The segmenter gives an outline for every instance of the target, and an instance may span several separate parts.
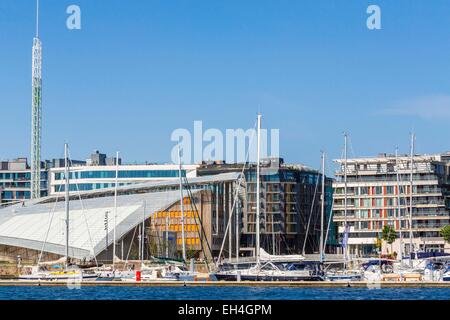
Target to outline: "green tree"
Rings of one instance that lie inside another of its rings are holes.
[[[388,225],[385,225],[382,230],[382,239],[391,245],[391,251],[394,251],[392,250],[392,246],[393,242],[397,239],[397,234],[395,230],[392,226]]]
[[[440,230],[441,237],[442,236],[446,242],[450,243],[450,225],[448,225],[444,227]]]
[[[376,253],[381,252],[382,246],[382,241],[380,237],[378,236],[376,239],[375,247],[377,251],[378,252]]]

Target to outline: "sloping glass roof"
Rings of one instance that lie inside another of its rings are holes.
[[[0,209],[0,244],[27,248],[61,255],[65,254],[65,201],[39,203],[31,201],[21,205],[10,206]],[[69,257],[81,259],[89,259],[106,249],[106,237],[110,246],[113,241],[114,215],[114,196],[70,201],[69,236]],[[156,212],[167,208],[180,200],[179,190],[175,191],[151,192],[127,195],[118,195],[117,200],[116,239],[119,240],[136,226]],[[192,190],[193,195],[201,190]],[[184,197],[189,196],[185,190]],[[106,219],[108,227],[105,231]]]

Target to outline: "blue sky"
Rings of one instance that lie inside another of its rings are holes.
[[[203,128],[252,128],[258,109],[263,113],[263,127],[280,129],[280,152],[287,162],[320,166],[320,150],[326,150],[332,159],[341,156],[343,142],[342,131],[348,131],[351,137],[350,156],[364,156],[393,151],[397,144],[402,152],[408,152],[410,130],[417,132],[417,152],[430,153],[449,150],[450,90],[450,2],[445,0],[349,1],[266,1],[262,0],[232,1],[209,1],[41,0],[41,37],[44,49],[43,118],[43,158],[62,157],[64,141],[70,143],[73,158],[85,159],[94,148],[112,154],[119,149],[126,162],[168,162],[173,144],[170,140],[171,132],[178,127],[193,130],[193,120],[203,120]],[[0,0],[0,159],[29,155],[31,95],[31,49],[34,26],[35,0]],[[382,30],[369,31],[366,27],[366,9],[369,4],[378,4],[382,11]],[[66,7],[71,4],[80,5],[82,15],[82,30],[66,29]]]

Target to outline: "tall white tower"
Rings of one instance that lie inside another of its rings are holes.
[[[37,0],[36,9],[36,35],[33,39],[32,56],[32,117],[31,140],[31,199],[40,198],[40,175],[41,153],[41,131],[42,109],[42,44],[39,38],[39,0]]]

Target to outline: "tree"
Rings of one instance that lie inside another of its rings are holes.
[[[392,226],[388,225],[385,225],[382,230],[382,239],[391,245],[391,252],[392,250],[392,246],[393,242],[397,239],[397,234],[395,230]]]
[[[440,230],[441,237],[442,236],[446,242],[450,243],[450,225],[448,225],[444,227]]]
[[[377,253],[381,252],[382,246],[382,242],[381,238],[377,237],[376,240],[375,247],[377,251]]]

